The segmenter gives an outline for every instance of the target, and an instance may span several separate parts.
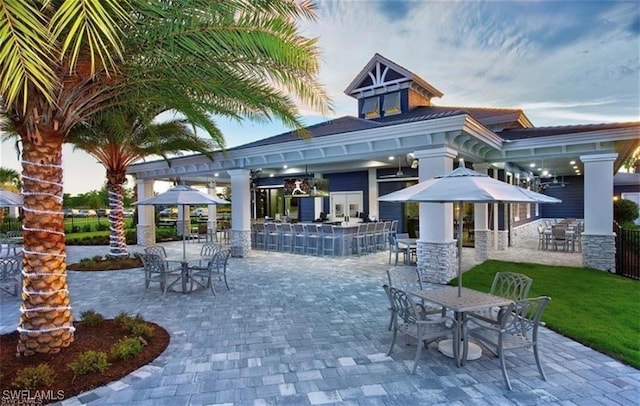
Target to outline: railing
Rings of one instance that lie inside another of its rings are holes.
[[[640,279],[640,229],[626,229],[622,228],[616,223],[614,223],[614,231],[616,234],[616,273],[623,276],[635,279]]]

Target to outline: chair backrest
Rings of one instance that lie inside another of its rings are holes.
[[[500,320],[500,329],[508,333],[516,335],[520,335],[529,339],[535,339],[537,335],[537,331],[541,317],[547,305],[551,299],[545,296],[533,298],[519,300],[509,305],[503,314]]]
[[[552,228],[552,235],[554,239],[565,239],[566,237],[566,230],[567,230],[565,226],[553,225]]]
[[[318,225],[316,224],[306,224],[305,227],[306,233],[310,235],[314,235],[314,236],[318,234]]]
[[[209,260],[208,267],[211,269],[215,268],[218,272],[221,268],[225,271],[231,253],[231,249],[222,249],[217,251],[215,255]]]
[[[420,279],[417,267],[409,266],[398,266],[386,270],[387,274],[389,286],[394,287],[409,292],[423,289],[422,282]]]
[[[157,245],[150,245],[152,246],[145,247],[144,250],[146,254],[154,254],[159,256],[163,259],[167,257],[166,251],[164,247],[165,246]]]
[[[533,281],[531,278],[526,275],[512,272],[497,272],[494,277],[490,293],[494,295],[514,300],[519,300],[527,298]]]
[[[265,223],[265,230],[270,233],[274,233],[277,232],[277,228],[276,223],[271,222],[269,223]]]
[[[204,258],[206,258],[213,257],[216,253],[216,252],[220,250],[220,246],[218,244],[210,243],[205,243],[201,248],[200,256]]]
[[[292,225],[289,223],[282,223],[281,225],[281,229],[282,233],[292,234]]]
[[[296,223],[293,225],[293,229],[295,233],[300,235],[304,234],[305,230],[304,229],[304,225],[300,223]]]
[[[405,291],[389,285],[389,293],[392,309],[395,314],[396,320],[401,320],[405,323],[416,323],[419,319],[415,304]]]
[[[140,255],[141,259],[142,259],[143,265],[145,272],[150,273],[161,273],[165,271],[165,263],[164,259],[160,255],[156,254],[145,253]]]
[[[391,222],[391,226],[390,231],[391,233],[396,234],[397,232],[398,224],[398,220],[392,220]]]
[[[321,226],[322,232],[322,234],[325,236],[332,236],[334,232],[333,226],[331,225],[324,224]]]

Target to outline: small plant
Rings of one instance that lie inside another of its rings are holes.
[[[95,327],[97,326],[104,321],[104,317],[99,313],[96,312],[92,310],[88,310],[81,313],[81,320],[87,325],[91,327]]]
[[[132,316],[125,313],[119,313],[114,319],[127,333],[135,337],[140,337],[146,340],[148,340],[152,338],[154,331],[152,327],[148,324],[141,315]]]
[[[111,357],[115,359],[126,359],[131,358],[139,354],[143,349],[144,345],[138,337],[130,337],[121,340],[112,346],[111,351]]]
[[[103,372],[109,365],[107,358],[107,354],[103,352],[98,352],[89,350],[80,354],[76,360],[67,366],[74,372],[74,377],[85,375],[94,372]]]
[[[97,223],[96,226],[96,231],[105,231],[109,229],[109,225],[105,223]]]
[[[21,389],[30,390],[34,390],[49,386],[55,381],[55,373],[51,367],[47,364],[43,363],[33,367],[26,367],[18,372],[12,384],[12,385]]]
[[[92,230],[91,224],[86,224],[82,227],[82,231],[85,232],[91,232]]]

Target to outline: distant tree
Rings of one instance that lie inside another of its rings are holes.
[[[109,255],[113,257],[128,256],[125,234],[125,225],[123,212],[124,204],[124,186],[126,182],[126,172],[128,165],[153,155],[168,158],[168,154],[180,155],[184,151],[189,151],[210,154],[215,146],[214,142],[198,137],[184,119],[179,119],[158,123],[153,123],[154,113],[149,113],[147,117],[141,117],[137,111],[115,108],[101,112],[74,127],[69,136],[69,140],[74,144],[74,149],[82,149],[97,159],[106,169],[106,187],[108,194],[110,237],[110,250]]]
[[[21,190],[22,185],[21,176],[17,171],[10,168],[0,167],[0,188],[16,192]]]
[[[614,217],[615,221],[621,224],[633,222],[638,218],[639,214],[639,209],[638,204],[633,201],[626,199],[619,199],[614,202]]]

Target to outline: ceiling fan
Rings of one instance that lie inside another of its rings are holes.
[[[538,187],[540,190],[544,190],[548,188],[552,188],[563,187],[569,183],[564,180],[564,176],[563,175],[559,181],[557,176],[553,176],[553,177],[550,181],[542,182],[538,183]]]
[[[414,177],[414,175],[405,175],[402,169],[402,158],[398,156],[398,168],[395,174],[387,175],[383,175],[379,176],[380,179],[399,178],[410,177]],[[412,153],[408,153],[405,157],[406,164],[413,169],[417,168],[418,164],[418,161]]]

